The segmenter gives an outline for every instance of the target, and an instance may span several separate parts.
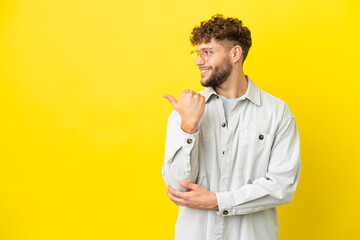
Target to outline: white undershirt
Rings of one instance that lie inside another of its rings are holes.
[[[232,109],[233,109],[236,104],[242,97],[240,97],[232,99],[227,98],[221,95],[217,95],[221,98],[223,105],[225,114],[225,118],[228,126],[228,121],[230,118],[230,113]]]

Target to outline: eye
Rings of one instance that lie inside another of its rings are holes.
[[[212,54],[214,52],[212,50],[208,49],[206,51],[208,55]]]
[[[206,49],[199,49],[201,50],[197,52],[202,56],[203,56],[208,53]]]

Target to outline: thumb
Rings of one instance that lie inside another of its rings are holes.
[[[176,107],[177,103],[177,101],[173,96],[169,95],[164,95],[163,97],[167,99],[172,105],[174,108]]]
[[[182,181],[179,181],[180,185],[185,188],[187,188],[193,190],[194,190],[194,189],[197,185],[184,180],[180,180]]]

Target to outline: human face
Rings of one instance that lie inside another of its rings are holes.
[[[212,42],[199,44],[197,47],[198,50],[206,48],[210,48],[208,59],[205,61],[199,56],[196,61],[196,65],[198,66],[201,71],[201,84],[206,87],[212,87],[214,88],[220,86],[224,82],[225,82],[230,75],[232,71],[233,66],[230,60],[230,56],[228,55],[228,51],[214,40],[210,41]]]

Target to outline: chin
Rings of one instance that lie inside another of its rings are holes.
[[[201,85],[205,87],[207,87],[207,82],[203,80],[201,80]]]
[[[200,81],[203,86],[208,84],[208,80],[209,80],[208,76],[206,77],[201,79],[201,81]]]

